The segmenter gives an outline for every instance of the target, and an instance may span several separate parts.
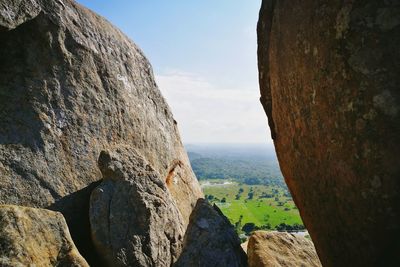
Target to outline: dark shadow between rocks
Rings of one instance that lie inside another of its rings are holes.
[[[100,267],[105,266],[101,261],[92,241],[89,218],[89,210],[90,196],[93,190],[100,184],[102,180],[94,182],[82,189],[64,197],[58,200],[53,204],[46,208],[56,211],[61,212],[65,218],[73,240],[80,253],[87,261],[92,266],[98,266]]]

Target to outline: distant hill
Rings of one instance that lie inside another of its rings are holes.
[[[216,158],[247,159],[257,159],[276,160],[276,156],[274,148],[272,144],[208,144],[185,144],[186,150],[190,153],[194,153],[199,154],[203,157]]]
[[[283,178],[273,148],[265,145],[197,145],[186,145],[193,170],[199,180],[208,179],[233,179],[239,182],[249,184],[274,184],[284,186]]]
[[[203,156],[201,154],[194,152],[189,151],[187,152],[190,159],[191,160],[200,159],[198,158],[203,158]]]

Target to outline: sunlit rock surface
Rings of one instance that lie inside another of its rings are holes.
[[[169,186],[175,198],[186,200],[178,203],[184,218],[188,219],[190,212],[201,192],[192,172],[185,152],[181,143],[176,124],[170,110],[155,83],[151,66],[138,47],[122,33],[101,17],[70,0],[59,1],[39,0],[16,1],[0,1],[1,26],[0,39],[0,167],[1,181],[0,202],[38,206],[46,206],[63,197],[86,186],[101,177],[95,163],[100,151],[115,144],[128,144],[142,153],[163,179],[171,179]]]
[[[23,266],[61,266],[88,267],[86,260],[80,255],[72,240],[65,221],[61,213],[47,210],[8,205],[0,205],[0,266],[8,267]]]
[[[139,48],[121,32],[104,19],[71,0],[0,0],[0,203],[49,208],[60,211],[64,214],[72,235],[79,249],[91,251],[88,212],[88,204],[90,193],[102,176],[97,166],[99,153],[116,145],[125,145],[137,150],[153,168],[162,181],[167,185],[186,225],[197,199],[203,195],[191,168],[179,136],[176,121],[155,83],[151,66]]]
[[[400,200],[400,122],[400,12],[399,1],[279,1],[263,0],[258,27],[258,52],[261,101],[266,111],[280,164],[283,174],[323,264],[327,266],[387,266],[391,263],[399,264]]]
[[[314,267],[318,267],[322,266],[319,260],[312,242],[304,237],[299,235],[282,232],[255,231],[250,237],[247,246],[247,251],[249,267],[263,267],[267,266],[272,267],[295,266]]]

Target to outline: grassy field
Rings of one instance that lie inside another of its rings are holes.
[[[204,193],[209,201],[216,204],[229,219],[233,225],[241,219],[241,225],[248,223],[253,223],[257,226],[261,227],[263,225],[270,224],[273,228],[282,223],[291,225],[296,224],[302,224],[299,213],[290,196],[284,188],[272,186],[258,185],[252,185],[240,184],[231,180],[228,185],[226,180],[207,180],[201,182]]]

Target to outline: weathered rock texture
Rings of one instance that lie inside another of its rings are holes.
[[[66,266],[84,267],[89,266],[85,260],[79,253],[71,239],[65,220],[61,213],[51,211],[47,210],[8,205],[0,205],[0,266],[8,267],[25,266]]]
[[[90,220],[93,239],[99,255],[103,257],[109,266],[158,266],[162,267],[170,266],[180,254],[185,229],[182,217],[164,182],[156,171],[134,150],[124,147],[120,147],[111,152],[102,151],[99,160],[99,167],[103,175],[103,181],[92,193],[90,204]]]
[[[188,266],[195,267],[220,267],[225,266],[234,267],[247,266],[247,256],[241,247],[239,239],[228,219],[222,213],[216,205],[212,206],[203,199],[199,199],[194,210],[190,218],[190,222],[185,235],[182,254],[174,267],[184,267]]]
[[[285,266],[308,267],[315,267],[322,266],[316,253],[313,243],[304,237],[298,235],[281,232],[255,231],[249,239],[247,252],[249,267],[281,267]]]
[[[399,260],[400,196],[400,158],[398,154],[400,150],[400,49],[400,1],[315,1],[311,0],[299,1],[263,0],[258,27],[258,38],[259,74],[261,90],[261,101],[267,114],[282,172],[318,251],[322,262],[326,266],[376,266]]]
[[[124,144],[136,149],[145,158],[167,185],[186,223],[192,209],[202,193],[192,171],[185,151],[181,143],[176,123],[154,80],[151,66],[138,47],[123,34],[104,19],[71,0],[0,0],[0,203],[52,208],[62,212],[70,226],[79,226],[83,221],[87,222],[87,204],[80,201],[87,200],[94,182],[102,178],[96,164],[99,152],[117,144]],[[80,238],[79,229],[71,228],[72,237]]]

